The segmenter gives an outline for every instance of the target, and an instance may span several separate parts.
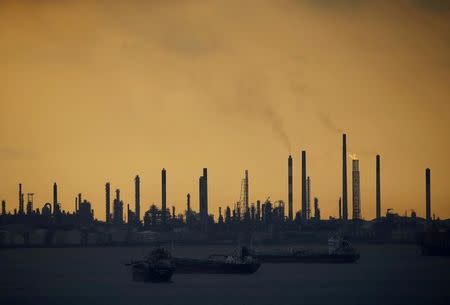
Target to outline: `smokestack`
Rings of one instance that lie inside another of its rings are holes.
[[[120,189],[116,189],[116,198],[114,199],[113,208],[113,218],[112,222],[115,224],[123,224],[124,220],[123,215],[123,203],[120,199]]]
[[[342,204],[341,197],[339,197],[339,219],[342,219]]]
[[[187,212],[190,213],[191,211],[190,199],[190,195],[188,192],[187,197]]]
[[[6,201],[4,200],[2,200],[2,215],[6,215]]]
[[[245,192],[244,197],[244,205],[245,211],[248,211],[249,209],[249,189],[248,174],[248,170],[245,170],[244,191]]]
[[[207,168],[203,168],[203,174],[199,179],[199,206],[200,216],[201,222],[205,231],[206,231],[207,222],[208,216],[208,197],[207,176]]]
[[[261,219],[261,207],[260,200],[257,200],[256,207],[256,217],[259,222]]]
[[[288,216],[290,221],[293,221],[293,161],[291,155],[289,155],[288,160]]]
[[[357,159],[353,159],[352,162],[352,192],[353,214],[353,219],[361,219],[361,211],[360,192],[360,179],[359,164],[359,160]]]
[[[78,206],[80,207],[82,202],[81,193],[79,193],[78,196]]]
[[[166,171],[163,167],[161,174],[162,184],[162,219],[164,223],[166,220],[166,215],[167,210],[166,203]]]
[[[306,173],[306,151],[303,150],[302,153],[302,182],[301,180],[302,188],[302,201],[301,205],[302,211],[302,219],[305,220],[307,219],[307,191],[306,182],[307,178]]]
[[[135,181],[135,216],[137,221],[139,222],[140,220],[140,177],[137,175],[136,174]]]
[[[381,219],[381,194],[380,187],[381,189],[380,182],[380,155],[377,155],[376,158],[376,219],[379,220]]]
[[[307,195],[306,214],[306,219],[308,219],[308,221],[311,217],[311,197],[310,193],[311,189],[311,180],[309,176],[308,175],[306,183],[307,191],[306,189]]]
[[[342,184],[343,188],[342,193],[342,217],[345,221],[346,220],[348,219],[347,198],[347,155],[346,138],[346,134],[343,134],[343,146],[342,157],[343,165],[342,180],[343,178]]]
[[[203,168],[204,186],[204,212],[206,219],[208,216],[208,187],[207,168]]]
[[[110,204],[110,184],[108,181],[105,185],[105,209],[106,207],[105,216],[105,221],[108,225],[111,221]]]
[[[57,208],[58,202],[58,198],[57,198],[58,196],[57,191],[58,193],[56,181],[53,185],[53,209],[54,213],[58,210],[58,206]]]
[[[24,196],[22,192],[22,185],[23,184],[19,183],[19,214],[23,214],[24,212]]]
[[[427,168],[425,172],[426,180],[426,218],[427,224],[430,224],[431,222],[431,173],[429,168]]]

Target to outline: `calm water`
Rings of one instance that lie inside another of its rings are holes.
[[[433,258],[420,256],[415,246],[360,246],[361,258],[357,264],[340,265],[324,264],[264,264],[257,273],[250,275],[174,275],[171,283],[156,284],[131,282],[129,270],[120,263],[134,257],[140,257],[144,249],[138,248],[40,249],[0,250],[0,304],[217,304],[450,304],[450,258]],[[213,252],[220,253],[229,252],[226,247],[208,246],[176,246],[173,252],[177,255],[201,257]]]

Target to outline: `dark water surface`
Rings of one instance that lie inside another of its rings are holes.
[[[132,282],[129,270],[120,263],[143,255],[144,248],[83,248],[47,249],[24,249],[0,250],[0,304],[201,304],[450,304],[450,258],[442,257],[421,257],[414,246],[371,245],[358,247],[361,253],[361,260],[356,264],[335,265],[331,264],[265,264],[253,275],[199,275],[173,274],[172,283],[159,284]],[[176,246],[173,253],[180,256],[205,257],[210,253],[229,253],[231,248],[216,246]]]

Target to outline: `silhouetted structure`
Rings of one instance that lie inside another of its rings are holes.
[[[308,221],[311,217],[311,180],[309,176],[308,175],[306,182],[306,191],[307,195],[306,211],[306,218]]]
[[[56,215],[60,213],[60,209],[58,201],[58,188],[56,182],[53,185],[53,213]]]
[[[360,179],[359,164],[359,160],[357,159],[353,159],[352,162],[352,192],[353,214],[353,219],[361,219],[361,211],[360,192]]]
[[[137,222],[140,222],[140,177],[137,175],[136,174],[135,181],[135,217]]]
[[[339,201],[338,205],[339,211],[339,219],[342,219],[342,202],[341,197],[339,197]]]
[[[19,183],[19,214],[24,214],[25,210],[24,212],[24,194],[22,192],[22,185],[23,184]]]
[[[244,193],[243,195],[245,213],[249,211],[249,185],[248,170],[245,170],[244,183]]]
[[[93,221],[94,216],[94,212],[91,207],[91,203],[89,201],[85,200],[84,201],[80,201],[78,205],[78,213],[77,211],[78,219],[79,223],[85,225],[91,224]]]
[[[301,205],[302,219],[305,220],[307,219],[307,187],[306,183],[307,178],[306,171],[306,151],[302,150],[302,179],[301,183],[302,187],[302,200]]]
[[[261,219],[261,207],[260,200],[257,200],[256,205],[256,217],[257,221],[260,221]]]
[[[316,220],[320,220],[321,218],[320,213],[319,202],[317,197],[314,197],[314,219]]]
[[[224,219],[222,213],[222,209],[223,208],[219,207],[219,211],[218,224],[222,224],[224,223]]]
[[[2,200],[2,215],[6,215],[6,201],[4,200]]]
[[[189,192],[186,196],[186,223],[188,223],[188,225],[191,221],[191,217],[192,213],[190,201],[190,196]]]
[[[33,212],[33,199],[34,193],[27,193],[27,200],[26,213],[27,215],[31,215]]]
[[[431,172],[429,168],[427,168],[425,172],[426,180],[426,218],[427,224],[430,224],[431,222]]]
[[[105,185],[105,209],[106,207],[105,214],[105,221],[108,225],[109,224],[111,223],[111,219],[110,202],[110,184],[108,181]]]
[[[188,192],[187,197],[187,212],[190,213],[191,211],[190,199],[190,195]]]
[[[289,155],[288,160],[288,217],[290,221],[293,221],[293,161],[291,155]]]
[[[113,217],[113,223],[117,225],[123,224],[123,203],[120,199],[120,190],[118,189],[116,189],[116,197],[114,200],[113,206],[114,210]]]
[[[52,213],[52,206],[51,204],[47,202],[43,207],[42,210],[42,214],[45,218],[46,217],[50,218]]]
[[[381,190],[380,179],[380,155],[377,155],[376,158],[376,219],[379,220],[381,219]]]
[[[161,210],[162,214],[162,219],[163,223],[166,223],[167,214],[166,197],[166,170],[163,168],[161,172],[162,190],[161,196],[162,196],[161,202],[162,204]]]
[[[346,134],[343,134],[343,142],[342,159],[343,163],[342,182],[343,191],[342,189],[342,217],[345,221],[346,220],[348,219],[348,215],[347,194],[347,155],[346,138]]]
[[[82,194],[80,193],[78,193],[78,210],[79,208],[79,207],[82,201]]]
[[[207,226],[208,216],[208,191],[207,168],[203,168],[203,174],[199,179],[199,202],[200,220],[203,230],[206,230]]]

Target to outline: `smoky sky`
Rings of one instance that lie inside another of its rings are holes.
[[[190,192],[194,199],[201,168],[209,167],[211,212],[217,214],[218,205],[233,205],[239,198],[240,180],[246,168],[250,173],[251,201],[270,197],[275,200],[287,198],[287,157],[290,152],[294,158],[294,182],[299,190],[299,154],[304,148],[308,153],[308,173],[311,177],[313,195],[319,198],[323,216],[336,215],[341,186],[341,132],[348,133],[349,152],[360,156],[362,214],[366,219],[374,216],[374,160],[377,153],[382,155],[383,210],[388,207],[401,212],[412,209],[423,215],[423,172],[427,166],[433,170],[433,212],[448,218],[450,194],[445,185],[449,169],[450,93],[450,11],[448,1],[431,0],[375,1],[352,0],[210,1],[48,1],[1,1],[0,6],[0,164],[0,199],[7,199],[9,210],[17,206],[16,187],[18,181],[35,194],[38,206],[51,199],[51,184],[56,180],[61,186],[61,201],[65,209],[73,210],[73,197],[79,192],[93,203],[98,218],[104,219],[103,186],[106,181],[121,190],[126,203],[133,203],[132,177],[141,175],[144,206],[160,202],[160,169],[168,169],[168,202],[181,212],[185,207],[185,194]],[[294,195],[294,208],[300,209],[298,191]]]

